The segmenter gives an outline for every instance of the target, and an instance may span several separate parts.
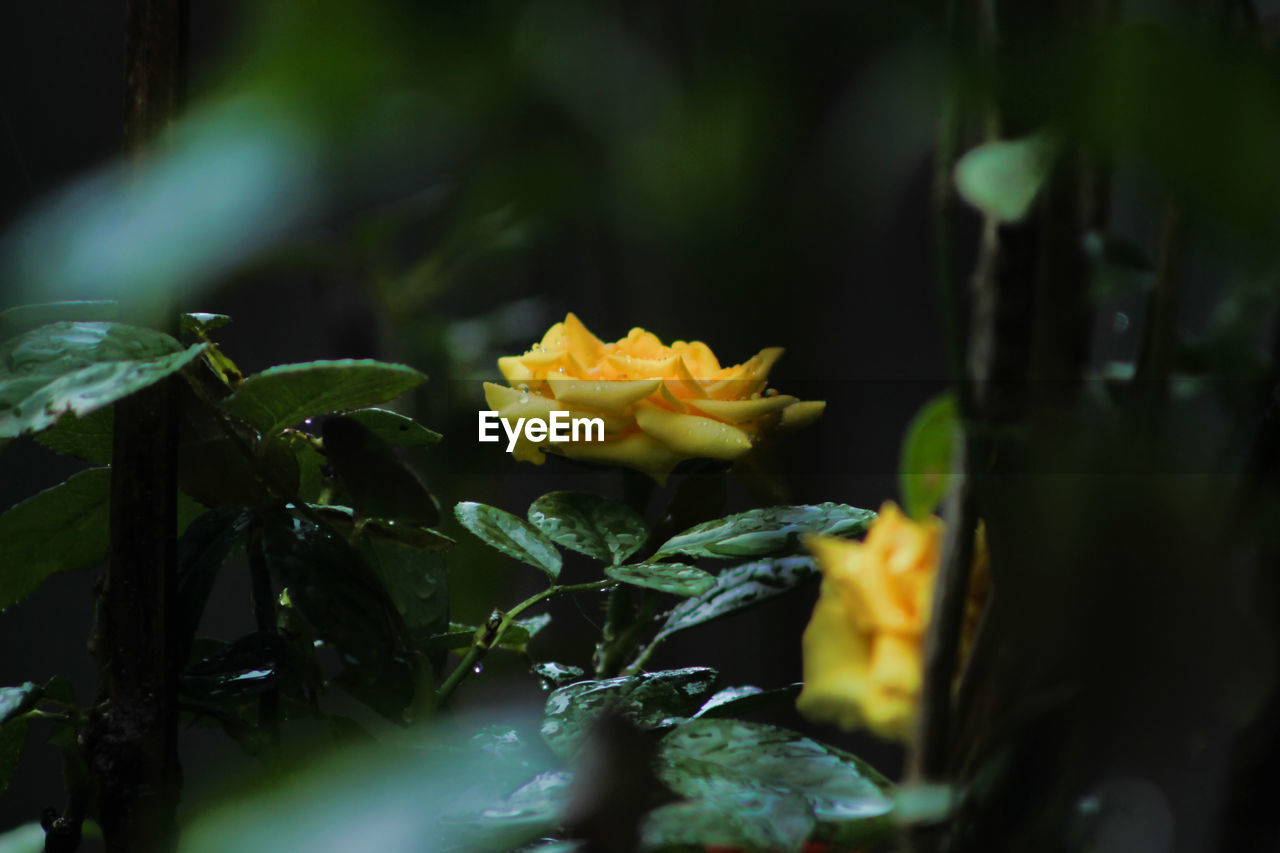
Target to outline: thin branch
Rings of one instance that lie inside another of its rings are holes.
[[[484,629],[464,654],[458,664],[436,691],[436,704],[442,704],[469,675],[473,673],[492,647],[497,644],[520,615],[529,609],[551,598],[570,593],[607,590],[616,586],[618,582],[610,580],[577,584],[551,586],[516,605],[507,612],[494,611]]]

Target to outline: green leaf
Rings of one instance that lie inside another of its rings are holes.
[[[178,581],[177,600],[179,617],[174,630],[179,660],[185,661],[219,570],[231,549],[246,532],[251,516],[241,508],[221,508],[203,514],[189,525],[178,541]]]
[[[927,403],[914,417],[908,427],[901,451],[899,482],[905,510],[913,518],[920,519],[934,513],[953,483],[952,464],[953,451],[960,430],[954,398],[949,394],[942,394]]]
[[[887,780],[862,760],[786,729],[738,720],[699,719],[688,722],[663,737],[655,764],[659,777],[673,792],[688,798],[718,800],[743,792],[756,792],[762,788],[803,798],[820,826],[820,837],[849,844],[870,842],[891,829],[889,816],[893,809]]]
[[[345,410],[361,408],[393,399],[425,381],[426,377],[418,371],[406,366],[369,360],[336,360],[276,366],[247,378],[225,402],[227,410],[256,426],[265,435],[274,434],[307,418]]]
[[[468,647],[475,641],[478,628],[459,623],[450,623],[448,630],[437,634],[430,638],[426,647],[426,651],[433,654],[463,649]]]
[[[509,512],[477,502],[460,502],[455,507],[455,515],[460,523],[488,545],[505,554],[543,571],[554,580],[558,576],[562,565],[562,557],[549,538],[533,526]]]
[[[696,596],[705,593],[715,585],[715,576],[697,567],[676,563],[640,563],[621,566],[609,566],[604,570],[607,576],[624,583],[682,596]]]
[[[648,849],[728,847],[739,850],[799,851],[813,832],[816,821],[805,799],[793,793],[773,791],[761,786],[753,789],[745,784],[714,796],[671,803],[651,811],[644,820],[641,831],[642,847]]]
[[[83,415],[66,413],[51,427],[36,434],[36,441],[54,451],[79,458],[97,465],[110,464],[112,454],[114,411],[113,407],[104,407]]]
[[[801,682],[784,687],[767,690],[748,685],[722,689],[708,699],[693,716],[697,718],[707,717],[716,718],[735,717],[747,712],[778,702],[792,702],[799,694],[803,686]]]
[[[371,430],[355,419],[340,415],[327,418],[322,425],[323,451],[356,512],[361,516],[396,520],[429,528],[439,522],[439,509],[434,499],[417,478],[404,464],[391,446]]]
[[[284,642],[273,632],[255,632],[226,645],[188,669],[181,677],[180,684],[184,693],[201,701],[237,700],[259,695],[280,687],[282,663],[285,655]]]
[[[697,525],[670,539],[660,547],[653,559],[658,559],[677,554],[703,558],[725,558],[766,555],[796,549],[800,535],[807,533],[852,536],[863,534],[875,516],[874,512],[837,503],[828,502],[816,505],[784,506],[756,509]]]
[[[700,596],[683,601],[672,610],[659,632],[661,637],[747,609],[786,592],[817,575],[818,571],[812,559],[803,555],[748,563],[723,572],[715,578],[715,586]]]
[[[390,540],[365,537],[360,544],[361,552],[377,573],[399,612],[415,644],[414,648],[425,653],[432,651],[431,640],[449,627],[449,610],[448,579],[443,561],[439,556]]]
[[[555,688],[584,679],[585,672],[582,668],[553,662],[541,662],[533,665],[530,670],[542,679],[545,687]]]
[[[43,688],[32,682],[27,682],[19,686],[0,688],[0,726],[7,724],[10,720],[22,715],[36,706],[43,696]]]
[[[1059,147],[1057,141],[1047,133],[1038,133],[1021,139],[996,141],[979,145],[961,157],[955,167],[955,186],[961,197],[986,215],[1002,222],[1013,223],[1024,217],[1051,171]]]
[[[395,542],[425,551],[444,551],[456,545],[455,540],[436,530],[387,519],[368,518],[360,520],[360,534],[365,537]],[[357,521],[354,510],[345,506],[312,504],[311,509],[323,517],[332,526],[349,538],[355,535]]]
[[[528,510],[528,519],[555,543],[611,565],[619,565],[643,545],[649,534],[643,518],[622,502],[582,492],[560,491],[546,494],[535,500]]]
[[[32,304],[17,306],[0,312],[0,343],[42,326],[57,322],[70,321],[92,322],[103,321],[114,321],[119,315],[118,302],[110,300],[90,300]]]
[[[35,591],[46,578],[56,573],[94,568],[106,558],[108,545],[109,488],[110,471],[106,468],[93,468],[78,473],[63,483],[41,492],[16,505],[0,516],[0,611],[21,600]]]
[[[545,741],[561,758],[572,759],[590,733],[591,726],[603,711],[610,710],[626,717],[644,731],[676,724],[697,710],[703,700],[713,689],[717,676],[715,669],[693,667],[596,681],[581,681],[556,689],[549,695],[540,731]]]
[[[30,723],[23,717],[0,727],[0,801],[2,801],[13,774],[16,770],[27,738]],[[9,849],[7,836],[0,836],[0,853]],[[41,845],[29,849],[43,850],[43,833],[41,833]]]
[[[383,441],[392,446],[406,448],[422,447],[441,442],[443,435],[427,428],[411,418],[389,410],[377,408],[365,408],[346,412],[345,417],[354,420],[372,432]]]
[[[256,453],[251,459],[238,443],[223,433],[196,437],[191,434],[184,428],[178,451],[179,485],[184,492],[208,508],[221,506],[264,508],[278,505],[295,494],[299,488],[300,476],[296,455],[289,444],[277,437],[270,438],[260,444]]]
[[[229,315],[210,313],[198,312],[194,313],[183,313],[180,318],[180,330],[183,334],[193,336],[204,335],[211,331],[228,325],[232,319]]]
[[[42,430],[54,424],[64,413],[87,414],[154,383],[179,370],[198,357],[204,346],[200,343],[184,350],[174,338],[150,329],[115,323],[60,322],[39,327],[0,345],[0,437]]]
[[[407,663],[409,633],[392,598],[377,575],[348,543],[308,522],[286,516],[269,519],[264,529],[263,548],[268,567],[288,589],[290,600],[318,638],[336,647],[345,662],[355,666],[359,683],[369,687],[378,686],[380,698],[393,699],[395,707],[384,703],[374,709],[394,719],[412,703],[417,688],[415,670]]]

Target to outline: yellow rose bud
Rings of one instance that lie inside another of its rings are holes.
[[[941,552],[943,525],[937,517],[915,523],[890,502],[885,504],[862,542],[815,535],[805,539],[823,574],[820,596],[803,637],[804,686],[796,704],[801,713],[815,721],[832,722],[846,729],[862,726],[887,739],[908,740],[913,736],[923,677],[924,640],[930,617]],[[985,537],[980,525],[963,648],[967,650],[988,585]]]
[[[637,328],[617,342],[603,343],[571,312],[524,355],[499,358],[498,365],[510,387],[485,382],[486,403],[504,419],[544,415],[553,410],[568,411],[573,418],[601,418],[604,422],[604,441],[568,440],[533,443],[521,436],[512,452],[518,459],[542,464],[545,450],[584,461],[621,465],[647,473],[661,483],[683,459],[705,457],[733,461],[748,452],[765,434],[808,424],[820,414],[825,403],[781,395],[767,388],[768,373],[783,349],[767,348],[743,364],[723,368],[710,348],[702,342],[677,341],[667,346],[651,333]]]

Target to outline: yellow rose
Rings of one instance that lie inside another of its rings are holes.
[[[834,722],[847,730],[862,725],[884,738],[907,740],[912,736],[922,683],[924,638],[929,621],[940,558],[943,524],[937,517],[918,523],[908,518],[892,503],[886,503],[862,542],[823,536],[809,536],[806,541],[823,574],[820,596],[803,638],[804,686],[796,704],[801,713],[815,721]]]
[[[742,364],[723,368],[709,347],[701,342],[677,341],[667,347],[652,333],[636,328],[618,342],[603,343],[571,312],[524,355],[500,358],[497,364],[510,386],[484,383],[488,406],[513,425],[517,418],[549,418],[550,411],[566,411],[571,418],[601,418],[604,422],[604,441],[549,441],[534,443],[522,435],[512,450],[516,458],[541,465],[547,450],[579,460],[615,464],[642,471],[662,482],[680,460],[702,457],[733,460],[745,454],[766,432],[808,424],[820,414],[825,403],[781,395],[767,388],[768,372],[784,350],[770,347]]]

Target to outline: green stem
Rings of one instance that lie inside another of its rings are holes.
[[[496,611],[490,618],[484,632],[478,636],[446,679],[436,691],[437,704],[442,704],[454,691],[488,652],[505,634],[518,617],[529,609],[551,598],[570,593],[607,590],[616,585],[616,581],[611,580],[565,585],[553,585],[519,603],[506,612]]]

